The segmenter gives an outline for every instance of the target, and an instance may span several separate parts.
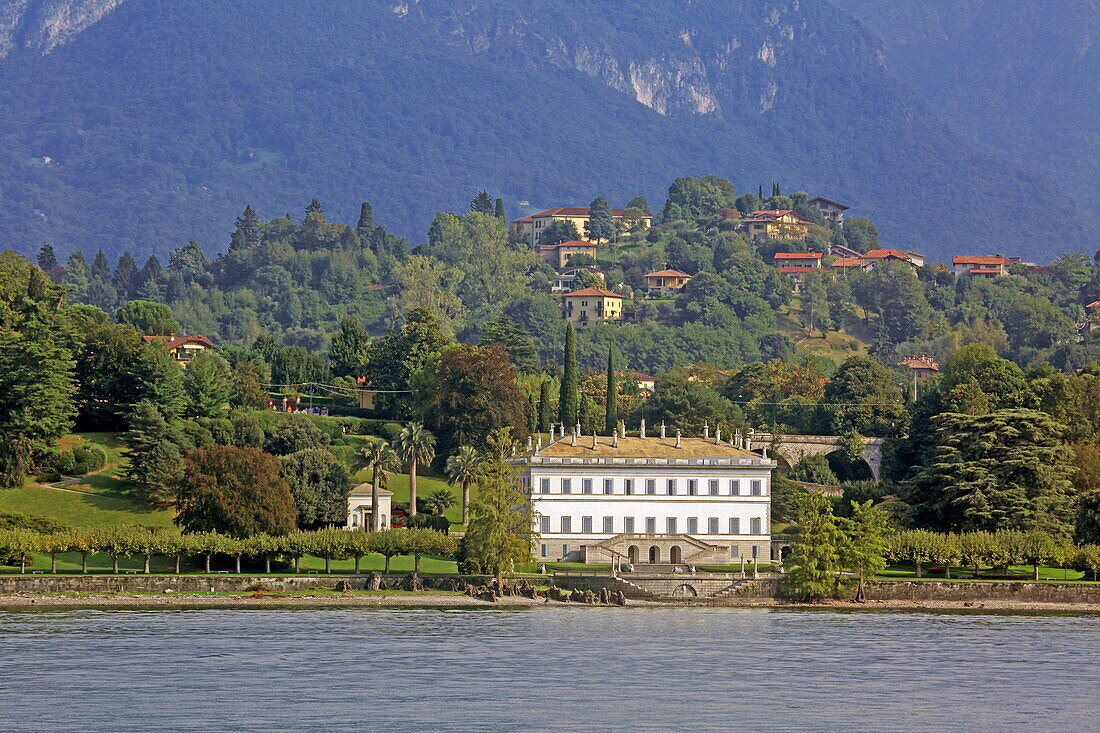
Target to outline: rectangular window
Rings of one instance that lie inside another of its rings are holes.
[[[562,544],[562,558],[567,559],[571,547],[567,544]]]
[[[551,520],[549,516],[543,516],[539,518],[540,528],[540,533],[546,534],[550,533],[551,529]]]
[[[687,534],[698,534],[698,518],[694,517],[689,517],[687,520]]]
[[[603,494],[608,495],[613,494],[613,489],[614,483],[613,479],[603,479]]]
[[[540,550],[541,549],[540,555],[543,557],[547,557],[548,555],[548,545],[546,544],[541,544]]]
[[[591,516],[582,517],[582,527],[581,532],[587,534],[591,534],[593,530],[593,521]]]
[[[740,529],[740,518],[734,517],[729,519],[729,534],[733,535],[737,535],[741,534]]]
[[[635,531],[635,521],[633,517],[624,517],[624,533],[629,534],[633,534]]]
[[[698,495],[698,481],[693,479],[689,479],[687,483],[688,483],[688,495],[693,496]]]
[[[708,482],[709,495],[714,496],[719,495],[719,480],[713,479]]]
[[[634,479],[624,479],[624,491],[626,495],[634,495]]]
[[[582,494],[593,494],[593,482],[591,478],[583,478],[582,481]]]
[[[750,518],[750,534],[757,535],[762,534],[761,529],[761,518]]]
[[[719,520],[716,516],[708,519],[708,534],[713,535],[719,534]]]
[[[667,486],[666,490],[668,495],[676,495],[676,479],[667,479]]]
[[[739,545],[732,545],[730,548],[730,554],[732,558],[739,558]]]
[[[545,494],[550,494],[550,478],[540,478],[540,493]]]
[[[755,545],[751,545],[752,559],[757,559],[759,556],[759,546]]]
[[[729,485],[730,490],[729,492],[731,496],[740,496],[740,480],[731,480]]]
[[[762,482],[759,480],[753,480],[750,482],[751,492],[751,496],[762,496]]]
[[[571,517],[561,517],[561,533],[572,533]]]
[[[656,517],[647,517],[645,521],[646,534],[656,534]]]
[[[561,482],[561,494],[571,494],[571,479],[567,478],[563,478]]]
[[[614,522],[613,517],[609,516],[605,516],[603,519],[603,527],[602,529],[603,533],[612,534],[614,531]]]
[[[677,519],[674,517],[667,517],[666,520],[666,532],[669,534],[677,534]]]
[[[656,495],[656,481],[653,479],[646,479],[645,484],[645,493],[648,495]]]

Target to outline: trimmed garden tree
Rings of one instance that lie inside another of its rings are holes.
[[[783,589],[789,596],[813,602],[821,600],[836,593],[841,566],[840,554],[845,542],[845,537],[832,513],[830,500],[820,493],[812,492],[801,496],[796,522],[798,530],[797,538],[785,564],[787,572],[783,582]]]

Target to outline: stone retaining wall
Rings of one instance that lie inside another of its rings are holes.
[[[1060,583],[1051,581],[1035,582],[1008,581],[1000,582],[941,581],[885,581],[868,584],[866,590],[868,599],[875,600],[952,601],[983,601],[1006,600],[1022,602],[1072,603],[1083,603],[1100,604],[1100,584],[1088,583]]]
[[[37,593],[44,594],[64,592],[97,593],[156,592],[168,590],[179,592],[243,592],[255,584],[260,583],[275,591],[304,590],[333,590],[339,581],[347,581],[352,589],[369,589],[373,574],[361,575],[326,574],[304,576],[250,575],[246,576],[192,575],[143,575],[0,575],[0,593]],[[464,590],[466,583],[479,587],[489,580],[486,576],[420,576],[420,583],[426,588],[440,590]],[[409,582],[409,574],[393,574],[386,576],[378,575],[388,588],[402,587]]]

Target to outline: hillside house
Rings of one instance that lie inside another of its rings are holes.
[[[537,250],[542,260],[556,269],[560,270],[569,266],[571,260],[574,255],[581,254],[587,255],[595,259],[597,255],[598,247],[595,243],[582,240],[574,240],[555,245],[545,246],[538,246]]]
[[[145,341],[151,343],[161,343],[165,344],[171,356],[184,367],[196,356],[206,351],[215,349],[214,344],[207,338],[203,336],[178,336],[174,334],[166,336],[143,336]]]
[[[645,278],[647,290],[652,293],[657,293],[665,295],[675,295],[693,278],[690,274],[674,269],[666,269],[645,274]]]
[[[666,565],[681,566],[727,564],[746,559],[770,560],[770,516],[771,478],[776,462],[716,437],[648,437],[643,437],[564,436],[546,446],[539,444],[514,461],[522,471],[522,482],[534,502],[536,528],[540,534],[532,549],[539,560],[632,565]]]
[[[550,209],[528,216],[512,220],[511,227],[515,236],[529,242],[530,246],[535,247],[543,230],[555,221],[572,221],[580,234],[585,236],[585,226],[588,221],[589,207],[559,207]],[[629,209],[612,209],[612,216],[623,231],[638,222],[644,229],[652,225],[653,215],[643,215]]]
[[[792,282],[792,292],[800,294],[806,275],[818,269],[817,267],[796,265],[788,265],[777,268],[780,273],[789,277]]]
[[[917,357],[910,357],[900,362],[899,365],[907,368],[918,377],[923,379],[936,375],[940,370],[940,365],[933,359],[925,354]]]
[[[578,327],[583,327],[590,324],[604,321],[617,322],[622,320],[624,296],[597,287],[588,287],[583,289],[570,292],[563,296],[563,308],[565,318]]]
[[[839,202],[819,196],[807,200],[808,204],[815,207],[821,212],[825,219],[840,223],[843,222],[844,214],[850,207]]]
[[[759,210],[751,213],[749,217],[742,220],[742,224],[748,234],[755,240],[779,239],[804,240],[808,234],[812,223],[801,218],[792,210]]]
[[[586,267],[567,268],[558,275],[553,282],[551,288],[551,292],[559,292],[563,293],[572,291],[577,289],[574,285],[577,275],[582,271],[586,271],[590,272],[602,282],[605,279],[603,274],[596,266],[584,266]]]
[[[822,265],[822,253],[810,252],[779,252],[774,255],[774,260],[777,267],[789,266],[808,267],[812,269],[820,268]]]
[[[853,271],[857,271],[863,269],[863,262],[857,257],[842,257],[836,259],[830,264],[830,268],[836,272]]]
[[[952,263],[955,274],[990,278],[1008,274],[1008,268],[1011,263],[1010,259],[1000,255],[991,256],[957,256],[952,258]]]
[[[880,262],[901,262],[908,265],[915,270],[923,266],[925,260],[924,256],[915,252],[905,252],[894,249],[874,249],[860,256],[862,269],[870,271]]]

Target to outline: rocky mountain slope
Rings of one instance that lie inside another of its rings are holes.
[[[1097,223],[1074,208],[1062,188],[960,138],[890,73],[879,38],[825,0],[530,0],[328,0],[322,12],[294,0],[139,0],[119,4],[86,2],[32,3],[100,13],[99,20],[49,53],[14,52],[0,63],[0,96],[14,103],[0,107],[0,224],[10,243],[27,252],[50,240],[62,251],[74,246],[161,252],[191,237],[210,247],[224,245],[228,221],[248,202],[266,216],[300,209],[315,194],[335,219],[352,220],[362,199],[370,200],[385,226],[420,242],[435,210],[462,208],[479,187],[504,195],[512,214],[519,199],[541,206],[584,203],[600,194],[619,204],[640,193],[659,206],[673,177],[715,172],[747,191],[779,181],[786,190],[804,189],[849,202],[879,223],[884,243],[945,257],[956,251],[1002,251],[1044,258],[1066,249],[1093,249]],[[1051,215],[1040,219],[1019,208],[1021,195]]]
[[[45,54],[67,42],[121,4],[125,0],[0,0],[0,59],[13,53],[27,52]]]

